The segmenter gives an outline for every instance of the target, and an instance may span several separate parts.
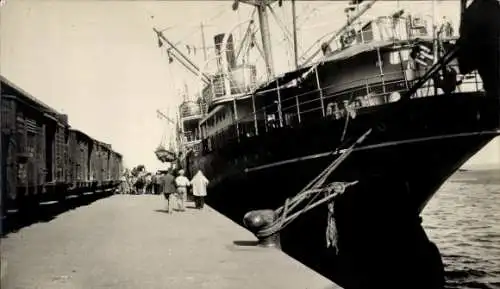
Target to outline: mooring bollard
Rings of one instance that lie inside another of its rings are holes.
[[[277,216],[273,210],[256,210],[248,212],[244,217],[243,220],[244,225],[259,239],[259,246],[268,247],[272,247],[281,248],[279,231],[275,233],[268,236],[259,236],[258,232],[263,229],[271,225],[275,222]]]

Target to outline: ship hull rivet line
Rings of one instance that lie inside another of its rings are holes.
[[[301,215],[324,203],[329,202],[329,207],[333,208],[335,198],[345,192],[346,188],[358,183],[358,181],[350,182],[334,182],[324,185],[329,177],[348,157],[354,150],[355,146],[361,144],[372,131],[370,128],[353,144],[337,158],[294,197],[286,199],[284,206],[274,210],[256,210],[246,213],[243,219],[243,223],[258,239],[259,246],[280,248],[280,231]],[[328,226],[326,230],[327,239],[326,246],[329,247],[337,248],[336,239],[337,241],[335,221],[332,214],[329,214]],[[293,212],[294,209],[308,199],[310,200],[305,206]],[[315,202],[315,200],[323,194],[323,198]]]

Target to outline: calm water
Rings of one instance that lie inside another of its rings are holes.
[[[460,172],[448,181],[438,192],[425,209],[423,213],[423,221],[427,234],[438,246],[442,254],[446,272],[447,288],[500,288],[500,170],[485,172]]]

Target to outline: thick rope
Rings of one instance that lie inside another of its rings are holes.
[[[343,183],[335,182],[330,184],[324,188],[319,189],[315,190],[316,194],[319,195],[319,193],[324,192],[328,195],[319,200],[288,216],[284,214],[274,222],[270,225],[259,231],[256,234],[257,237],[266,237],[274,234],[281,230],[291,223],[291,222],[304,213],[311,210],[320,205],[331,200],[340,195],[344,193],[345,189],[346,188],[353,185],[357,183],[357,181],[349,183]],[[339,188],[340,187],[343,189],[338,190],[335,188]]]
[[[264,237],[272,235],[281,230],[299,216],[304,213],[334,198],[345,191],[346,187],[356,184],[358,182],[344,183],[335,182],[323,187],[323,185],[334,170],[338,168],[343,161],[353,152],[355,146],[363,142],[373,129],[369,129],[353,144],[349,148],[343,152],[341,156],[336,159],[322,172],[313,180],[291,200],[287,199],[285,205],[275,210],[274,214],[279,217],[271,224],[260,230],[256,234],[257,237]],[[288,216],[289,213],[303,201],[311,196],[313,194],[314,194],[313,198],[308,202],[306,206],[299,211]],[[312,203],[321,193],[325,193],[328,195],[318,201]]]

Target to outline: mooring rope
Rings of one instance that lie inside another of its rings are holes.
[[[304,213],[320,205],[333,199],[339,195],[344,193],[346,188],[357,183],[359,181],[349,182],[333,182],[325,186],[323,186],[328,178],[353,151],[356,146],[364,141],[368,135],[373,131],[369,129],[346,150],[337,158],[323,171],[309,183],[295,196],[291,199],[287,198],[284,205],[274,211],[275,217],[273,222],[256,233],[256,237],[268,237],[280,231],[298,217]],[[305,206],[300,210],[291,214],[292,210],[305,200],[311,197],[311,194],[313,196]],[[325,193],[325,196],[321,199],[313,203],[320,195],[321,193]]]

